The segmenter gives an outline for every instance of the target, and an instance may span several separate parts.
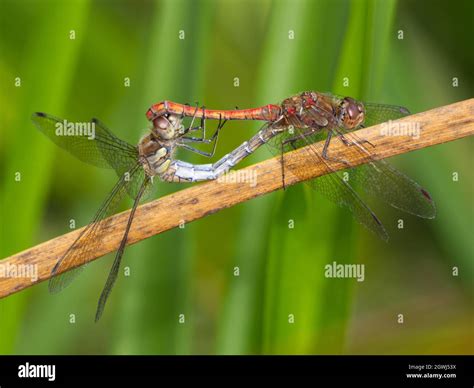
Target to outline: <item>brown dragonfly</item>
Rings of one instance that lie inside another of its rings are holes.
[[[71,122],[43,113],[37,112],[32,115],[32,121],[41,131],[55,143],[82,161],[100,167],[114,169],[119,179],[91,221],[53,267],[49,284],[49,290],[54,293],[63,289],[80,273],[103,239],[110,224],[109,216],[113,214],[124,197],[128,195],[134,200],[128,221],[123,232],[123,237],[118,247],[113,264],[98,302],[95,319],[99,320],[116,279],[132,222],[138,204],[150,191],[153,178],[157,177],[166,182],[190,181],[176,174],[176,165],[181,164],[180,171],[186,174],[187,168],[192,170],[192,165],[174,159],[176,151],[180,147],[212,158],[215,151],[219,132],[225,123],[225,119],[220,121],[215,132],[210,138],[206,137],[205,121],[201,120],[200,125],[194,126],[194,117],[188,127],[183,125],[184,116],[179,114],[165,114],[153,120],[153,127],[149,133],[141,138],[138,146],[134,146],[116,136],[102,123],[96,119],[86,123]],[[189,143],[200,143],[213,144],[212,152],[206,152],[192,147]],[[201,131],[201,136],[190,136],[190,131]],[[193,171],[194,177],[199,177],[199,165]]]

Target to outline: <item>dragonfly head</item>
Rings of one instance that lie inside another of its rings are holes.
[[[346,129],[350,130],[355,128],[363,122],[365,117],[365,111],[364,107],[362,103],[350,97],[345,97],[342,101],[341,106],[339,120],[342,125]]]
[[[160,139],[165,140],[171,140],[177,138],[183,134],[183,129],[182,120],[180,116],[172,114],[164,114],[153,119],[153,126],[152,131],[155,136]]]

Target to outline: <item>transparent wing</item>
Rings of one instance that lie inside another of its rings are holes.
[[[384,160],[374,161],[349,170],[349,180],[358,185],[370,195],[377,197],[394,207],[409,213],[425,218],[434,218],[436,214],[435,204],[427,191],[407,176],[399,171]],[[395,120],[411,114],[408,109],[401,106],[373,103],[363,103],[366,110],[363,126],[367,127],[391,120]],[[345,137],[348,143],[353,144],[348,148],[347,153],[353,152],[373,157],[377,150],[368,145],[364,139],[360,139],[355,133],[345,131],[341,129],[334,129],[336,134]]]
[[[134,201],[122,239],[107,279],[99,299],[95,317],[96,323],[100,318],[104,310],[105,306],[114,284],[117,278],[120,267],[121,260],[125,249],[129,231],[139,202],[146,189],[149,184],[149,177],[144,177],[144,178],[140,185],[140,188]]]
[[[372,103],[364,103],[365,111],[365,118],[363,124],[364,127],[367,127],[391,120],[395,120],[406,116],[410,114],[409,110],[406,108],[401,106],[391,105]]]
[[[37,112],[32,115],[32,119],[35,125],[48,137],[55,143],[82,161],[95,166],[114,169],[119,178],[128,173],[136,164],[138,160],[138,152],[137,148],[118,138],[97,119],[92,119],[90,123],[82,123],[93,125],[94,132],[94,136],[90,138],[84,135],[64,134],[64,132],[58,131],[58,126],[64,126],[66,121],[44,113]],[[134,198],[137,191],[136,185],[128,185],[127,188],[130,197]]]
[[[409,213],[425,218],[434,218],[436,214],[434,202],[427,191],[411,179],[383,160],[374,161],[349,170],[350,182],[354,183],[363,188],[368,194],[381,199],[392,206]],[[396,120],[409,114],[408,109],[400,106],[372,103],[365,103],[366,113],[364,124],[368,126],[391,120]],[[352,132],[345,131],[336,127],[332,132],[336,135],[343,136],[348,144],[347,154],[354,153],[360,154],[364,157],[373,157],[377,151],[365,141]],[[322,139],[314,135],[311,141],[315,142]],[[303,111],[302,116],[306,115],[307,111]]]
[[[334,172],[309,181],[304,182],[338,205],[347,207],[352,213],[357,221],[365,226],[384,240],[388,240],[388,236],[382,223],[375,214],[365,203],[352,188],[349,183],[344,180],[338,172],[333,171],[322,155],[322,147],[316,144],[321,139],[322,135],[321,130],[314,130],[301,128],[297,128],[298,122],[294,120],[290,123],[295,126],[293,135],[287,131],[269,141],[270,149],[274,154],[279,155],[284,152],[303,147],[308,146],[306,149],[309,156],[313,159],[315,163],[323,163],[329,171]],[[295,169],[291,171],[298,176],[303,171]]]
[[[98,129],[100,134],[110,134],[107,136],[111,136],[115,137],[114,144],[110,140],[106,142],[102,141],[97,142],[97,147],[108,164],[113,167],[119,177],[124,176],[124,174],[127,180],[131,170],[138,160],[138,152],[137,148],[117,138],[107,129],[104,124],[97,119],[92,119],[92,121],[95,125],[96,130]],[[129,196],[133,199],[135,199],[141,187],[141,180],[132,180],[126,187]],[[151,185],[147,185],[146,189],[141,195],[142,200],[147,199],[151,191]],[[127,152],[125,152],[125,148],[129,148]],[[117,150],[119,146],[122,151]]]
[[[368,163],[349,170],[349,180],[362,188],[366,193],[382,200],[394,207],[411,214],[424,218],[434,218],[436,214],[435,204],[427,190],[401,172],[384,160],[373,160]],[[368,145],[353,132],[345,133],[338,131],[339,136],[343,136],[350,145],[347,150],[348,153],[357,153],[364,157],[370,156],[372,159],[377,150]]]
[[[145,179],[145,173],[138,162],[131,170],[129,175],[124,174],[109,194],[91,222],[82,232],[61,258],[57,262],[52,271],[52,277],[49,282],[49,290],[54,293],[59,291],[66,287],[83,269],[86,264],[86,260],[97,248],[101,244],[111,221],[106,218],[114,213],[117,207],[128,191],[137,190],[134,188],[139,188]]]
[[[56,144],[82,161],[95,166],[105,168],[114,168],[119,176],[130,169],[137,161],[138,157],[138,151],[135,147],[117,137],[101,123],[96,118],[89,122],[80,124],[84,127],[89,124],[94,126],[89,128],[94,128],[93,136],[87,135],[78,135],[73,132],[69,135],[65,120],[41,112],[37,112],[32,115],[32,121],[38,128],[42,132]]]
[[[415,182],[383,160],[378,161],[374,159],[367,164],[347,170],[349,174],[349,182],[342,178],[341,172],[336,172],[309,182],[310,185],[337,204],[348,207],[353,213],[356,219],[383,238],[387,238],[386,232],[377,217],[354,191],[349,183],[358,184],[369,194],[380,198],[394,207],[415,215],[426,218],[433,218],[436,212],[434,204],[428,192]],[[274,123],[287,127],[284,133],[269,142],[271,146],[273,153],[278,154],[298,148],[309,145],[309,151],[316,162],[321,162],[331,169],[322,156],[322,150],[316,143],[326,138],[328,131],[337,136],[331,141],[336,141],[337,137],[347,145],[347,155],[352,152],[362,153],[365,158],[373,158],[376,151],[372,146],[366,146],[368,142],[358,138],[355,133],[345,131],[339,128],[325,128],[325,112],[314,110],[298,112],[303,121],[294,115],[284,118],[281,123]],[[363,126],[368,126],[391,120],[395,120],[409,114],[408,110],[403,107],[383,104],[365,103],[366,116]],[[330,157],[330,145],[327,151]]]
[[[104,124],[95,118],[90,121],[95,124],[96,134],[98,134],[97,143],[97,147],[103,157],[107,162],[116,172],[119,177],[130,170],[135,165],[138,160],[138,149],[126,142],[116,137],[111,131],[106,128]]]

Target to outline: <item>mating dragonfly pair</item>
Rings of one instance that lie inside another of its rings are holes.
[[[332,173],[307,182],[312,187],[334,202],[351,210],[356,219],[384,240],[389,239],[384,226],[375,214],[354,190],[352,184],[359,186],[369,193],[406,212],[425,218],[435,218],[435,206],[427,191],[383,160],[373,160],[374,146],[367,141],[357,137],[353,130],[406,116],[409,112],[404,107],[360,102],[352,98],[309,91],[288,98],[278,105],[271,104],[254,109],[212,110],[166,101],[153,105],[146,114],[152,125],[150,132],[140,139],[138,146],[134,146],[118,138],[96,119],[91,120],[96,130],[93,138],[82,136],[62,136],[58,129],[65,121],[44,113],[34,113],[32,119],[40,130],[58,145],[83,161],[101,167],[113,168],[120,178],[92,220],[54,266],[49,284],[50,292],[57,292],[66,287],[83,268],[89,256],[101,242],[109,225],[108,216],[112,215],[120,202],[127,194],[134,199],[133,206],[112,266],[98,303],[95,320],[100,320],[108,297],[117,278],[121,261],[136,208],[149,190],[155,176],[166,182],[191,182],[217,179],[265,143],[275,155],[281,155],[283,188],[285,179],[284,153],[304,146],[314,163],[324,163]],[[219,134],[227,120],[256,120],[265,122],[256,135],[213,164],[191,164],[175,158],[177,149],[182,148],[210,157],[214,155]],[[330,156],[330,145],[333,138],[339,139],[354,152],[359,152],[370,158],[367,164],[350,169],[350,180],[344,179],[331,168],[331,162],[348,163],[343,159],[336,159]],[[206,120],[218,120],[217,128],[212,136],[206,137]],[[192,143],[212,144],[212,151],[207,153],[193,147]],[[321,150],[315,143],[326,139]],[[293,173],[297,175],[303,171],[294,169]],[[184,126],[184,118],[191,122]]]

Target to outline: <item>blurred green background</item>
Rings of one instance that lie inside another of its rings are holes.
[[[58,295],[49,295],[45,282],[0,301],[0,354],[392,354],[473,353],[473,206],[473,139],[465,139],[393,158],[391,162],[425,187],[436,201],[438,214],[435,220],[421,220],[371,200],[392,238],[387,244],[353,221],[349,214],[301,185],[236,206],[127,248],[122,268],[129,268],[131,276],[120,275],[100,323],[93,321],[97,301],[113,259],[111,255],[92,263],[70,287]],[[0,121],[1,257],[5,257],[69,231],[70,218],[80,227],[89,221],[117,179],[113,171],[101,170],[80,162],[48,141],[30,122],[31,112],[42,111],[72,120],[101,119],[119,136],[135,145],[147,127],[145,112],[151,104],[166,99],[228,109],[274,103],[303,90],[329,91],[370,101],[406,105],[413,113],[472,97],[474,60],[472,19],[473,1],[383,1],[257,1],[239,0],[217,1],[32,1],[0,0]],[[256,123],[229,123],[223,131],[217,157],[224,155],[258,130]],[[324,278],[324,265],[333,262],[366,264],[366,281]],[[189,186],[157,183],[157,196]],[[268,151],[262,148],[242,165],[269,158]],[[206,159],[182,152],[180,159],[204,164]],[[459,267],[459,277],[452,276],[452,267]],[[397,323],[397,314],[404,314],[404,324]],[[404,229],[397,229],[398,219],[404,219]],[[343,77],[349,77],[349,87],[343,87]],[[294,220],[295,229],[288,229],[289,219]],[[20,183],[13,176],[21,171]]]

